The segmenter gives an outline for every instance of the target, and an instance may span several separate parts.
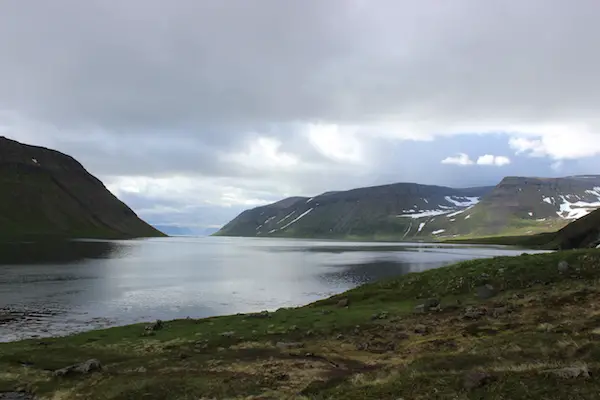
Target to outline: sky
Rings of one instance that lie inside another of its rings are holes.
[[[242,210],[294,195],[311,196],[326,191],[397,182],[412,182],[460,187],[495,184],[507,175],[559,176],[600,173],[600,1],[580,0],[575,3],[559,0],[455,0],[451,1],[361,0],[263,0],[259,1],[133,0],[58,0],[43,2],[4,0],[0,4],[0,134],[26,143],[51,147],[74,157],[149,223],[205,228],[221,226]]]

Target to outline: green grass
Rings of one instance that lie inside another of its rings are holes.
[[[399,399],[593,399],[600,390],[600,383],[594,377],[600,369],[600,250],[573,251],[469,261],[451,266],[369,284],[300,308],[282,309],[269,314],[224,316],[198,320],[189,319],[166,322],[164,328],[147,337],[143,324],[94,331],[62,338],[40,339],[0,344],[0,391],[26,390],[47,399],[212,399]],[[66,378],[53,377],[52,371],[91,358],[99,359],[105,367],[101,372]],[[548,370],[585,365],[593,378],[560,379]],[[484,371],[493,377],[486,385],[469,390],[463,386],[464,375],[473,370]],[[413,307],[431,296],[441,300],[441,311],[413,314]],[[489,300],[477,299],[476,288],[484,284],[492,285],[499,293]],[[486,312],[478,319],[464,319],[465,307],[473,307]],[[302,348],[277,346],[278,342],[301,342]],[[569,271],[561,273],[556,266],[562,260],[570,264]],[[340,300],[348,301],[349,307],[339,307]]]

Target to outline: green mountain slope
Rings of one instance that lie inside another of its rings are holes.
[[[273,204],[245,211],[219,231],[217,235],[240,236],[262,236],[385,239],[401,240],[406,239],[439,239],[519,235],[531,235],[544,232],[553,232],[586,215],[600,206],[600,176],[590,175],[559,178],[506,177],[495,187],[462,189],[406,183],[327,193],[310,199],[299,197],[289,198]]]
[[[84,238],[124,238],[162,236],[163,234],[143,221],[129,208],[108,191],[100,181],[88,173],[81,164],[72,158],[56,151],[22,144],[0,136],[0,238],[26,238],[49,237]]]
[[[483,195],[493,189],[489,187],[459,189],[410,183],[396,184],[356,189],[347,191],[328,192],[313,198],[295,197],[286,199],[273,204],[245,211],[221,229],[216,235],[239,236],[321,237],[348,237],[381,239],[388,238],[397,239],[422,235],[430,235],[432,231],[421,222],[458,212],[476,204]]]

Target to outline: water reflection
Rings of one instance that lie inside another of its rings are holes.
[[[55,240],[57,241],[0,243],[0,265],[44,264],[65,263],[71,263],[89,259],[113,258],[126,257],[129,246],[124,246],[118,242],[100,241],[75,241]]]
[[[220,238],[168,238],[130,241],[86,241],[0,244],[0,340],[12,340],[24,337],[53,335],[150,320],[208,316],[255,311],[306,304],[367,282],[441,266],[465,259],[519,254],[523,251],[496,247],[344,242],[307,240]]]

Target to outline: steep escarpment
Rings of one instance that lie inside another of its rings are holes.
[[[84,238],[124,238],[162,236],[163,234],[143,221],[128,207],[107,190],[100,180],[89,174],[81,164],[71,157],[56,151],[40,147],[26,145],[0,136],[0,238],[26,238],[49,237]]]

